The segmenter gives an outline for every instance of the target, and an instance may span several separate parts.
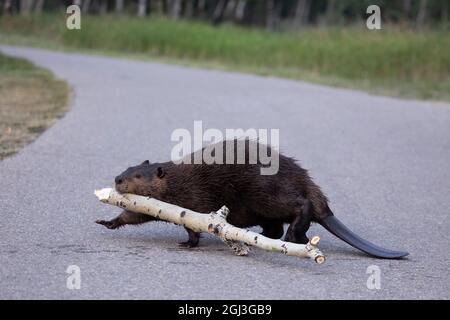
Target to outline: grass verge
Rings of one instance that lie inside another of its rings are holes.
[[[231,26],[216,28],[203,23],[186,21],[172,21],[160,18],[139,19],[125,16],[83,16],[81,30],[66,30],[64,15],[53,14],[27,17],[4,17],[0,19],[1,42],[6,43],[41,46],[143,58],[155,58],[165,61],[205,67],[233,70],[305,80],[330,85],[367,90],[376,93],[405,97],[444,100],[450,101],[450,38],[447,31],[412,31],[386,26],[381,31],[370,31],[364,28],[311,28],[296,32],[273,33],[255,29],[247,29]]]
[[[66,112],[69,90],[67,84],[63,81],[57,80],[50,72],[37,67],[25,60],[13,58],[0,54],[0,160],[17,152],[27,144],[31,142]]]

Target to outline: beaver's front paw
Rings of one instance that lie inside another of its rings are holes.
[[[122,225],[115,219],[108,221],[104,220],[100,220],[94,221],[98,224],[103,225],[107,228],[110,229],[116,229],[120,227]]]

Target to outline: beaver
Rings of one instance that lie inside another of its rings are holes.
[[[334,235],[358,249],[372,256],[382,258],[402,258],[409,253],[381,248],[356,235],[335,217],[329,206],[327,197],[309,175],[308,171],[300,166],[295,159],[279,153],[269,146],[255,141],[245,140],[245,162],[237,165],[237,140],[219,142],[216,146],[223,149],[223,158],[231,146],[235,161],[231,164],[205,163],[204,159],[198,164],[192,164],[197,152],[204,152],[205,148],[191,154],[180,163],[169,162],[159,163],[151,163],[147,160],[138,165],[129,168],[115,178],[115,187],[118,192],[148,196],[198,212],[209,213],[225,205],[231,210],[226,220],[235,226],[243,228],[258,226],[262,227],[262,235],[278,240],[284,236],[284,224],[289,224],[284,240],[295,243],[306,244],[309,240],[306,234],[312,222],[319,223]],[[151,216],[124,210],[118,217],[108,221],[99,220],[95,222],[111,229],[116,229],[128,224],[138,224],[158,220]],[[272,175],[262,175],[260,169],[265,166],[260,159],[260,148],[272,157],[278,156],[279,165],[277,173]],[[187,228],[188,240],[179,244],[185,247],[197,247],[201,235]],[[252,153],[248,150],[258,150]]]

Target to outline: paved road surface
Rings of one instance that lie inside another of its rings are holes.
[[[361,298],[450,298],[450,233],[450,105],[371,96],[363,93],[286,80],[134,61],[2,46],[2,52],[28,59],[51,70],[59,77],[68,81],[73,89],[72,109],[65,117],[17,155],[0,162],[0,298],[151,298],[170,299],[219,298],[274,299]],[[203,120],[204,128],[281,128],[281,149],[300,160],[326,192],[337,215],[353,229],[367,238],[384,246],[410,251],[410,258],[402,261],[377,260],[367,257],[329,234],[319,226],[313,227],[310,234],[322,235],[321,249],[328,255],[327,263],[320,266],[309,261],[255,250],[249,257],[236,257],[216,239],[206,235],[198,249],[182,250],[176,244],[187,236],[182,228],[163,223],[157,223],[111,231],[93,223],[97,218],[112,218],[121,210],[100,204],[93,195],[93,189],[111,185],[114,176],[128,166],[143,160],[160,161],[169,159],[171,148],[170,134],[176,128],[193,129],[193,120]],[[81,267],[81,290],[66,289],[67,269],[70,264]],[[375,264],[381,269],[381,290],[368,290],[366,268]]]

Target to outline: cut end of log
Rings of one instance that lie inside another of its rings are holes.
[[[317,246],[320,241],[320,237],[318,236],[314,236],[310,241],[311,245],[316,246]]]
[[[315,262],[318,264],[322,264],[324,263],[326,259],[325,256],[318,256],[315,258]]]
[[[94,194],[95,194],[100,201],[105,201],[109,198],[112,191],[112,188],[102,188],[104,189],[99,189],[95,190]]]

